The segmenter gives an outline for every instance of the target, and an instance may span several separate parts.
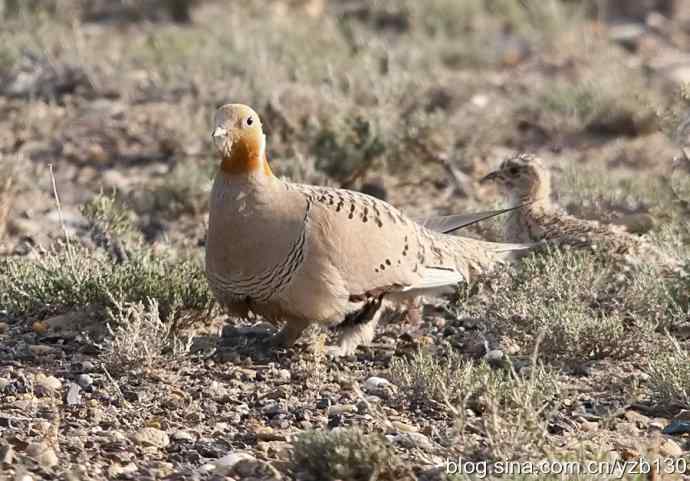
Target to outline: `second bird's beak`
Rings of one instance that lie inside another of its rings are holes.
[[[479,181],[480,184],[484,184],[488,182],[496,180],[499,176],[499,172],[498,171],[494,171],[481,178]]]

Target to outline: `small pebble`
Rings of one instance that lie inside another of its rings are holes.
[[[48,469],[57,465],[59,461],[55,451],[44,443],[32,443],[26,449],[26,454],[37,461],[43,468]]]
[[[81,388],[78,384],[74,383],[70,383],[66,397],[66,404],[69,406],[73,406],[80,405],[82,402],[81,392]]]
[[[351,413],[356,412],[357,409],[355,405],[351,404],[337,404],[339,405],[334,405],[329,408],[327,413],[330,418],[330,416],[341,415],[347,413]]]
[[[635,424],[639,427],[646,427],[649,423],[650,419],[636,411],[632,410],[627,410],[624,415],[627,420]]]
[[[16,454],[12,446],[8,444],[0,446],[0,464],[4,464],[9,465],[13,464]]]
[[[595,432],[599,429],[599,424],[596,422],[588,421],[583,419],[580,423],[580,426],[583,431],[590,432]]]
[[[166,432],[153,427],[144,427],[132,436],[133,440],[139,444],[145,446],[152,446],[160,448],[164,448],[168,446],[170,442],[169,438]]]
[[[82,369],[83,370],[87,372],[90,372],[95,370],[96,368],[95,364],[93,362],[86,360],[81,363]]]
[[[195,440],[195,436],[191,433],[187,431],[179,430],[175,431],[172,435],[172,439],[175,441],[180,442],[186,442],[193,443]]]
[[[272,428],[279,429],[286,429],[289,427],[290,423],[287,419],[279,418],[280,417],[275,417],[269,421],[269,423]]]
[[[40,335],[45,334],[48,330],[48,324],[43,321],[35,321],[32,325],[32,330],[36,333]]]
[[[656,430],[661,431],[665,428],[666,424],[666,420],[662,420],[656,419],[651,422],[650,421],[649,427]]]
[[[625,422],[621,422],[616,425],[615,430],[620,433],[626,436],[631,437],[637,437],[640,435],[640,431],[635,423]]]
[[[414,432],[405,432],[394,436],[394,441],[404,447],[408,449],[412,449],[416,448],[421,449],[425,451],[430,451],[434,449],[433,443],[424,435],[420,433]]]
[[[484,358],[490,365],[495,366],[499,366],[503,364],[505,360],[505,355],[503,351],[499,349],[489,350],[485,355]]]
[[[129,463],[123,466],[118,463],[113,463],[108,469],[108,473],[111,478],[116,478],[122,475],[132,474],[138,470],[138,466],[133,463]]]
[[[674,441],[668,438],[660,447],[660,452],[664,455],[670,457],[677,457],[682,456],[684,452],[682,448]]]
[[[92,376],[88,374],[80,374],[77,378],[77,382],[82,388],[86,388],[92,385],[94,381],[93,380]]]
[[[263,414],[269,416],[274,416],[280,414],[287,414],[287,408],[282,403],[276,402],[263,407],[262,410]]]
[[[46,394],[56,391],[60,390],[62,387],[62,382],[55,377],[50,375],[46,375],[43,373],[39,373],[35,375],[34,380],[35,385]]]
[[[392,421],[391,424],[398,432],[406,433],[404,432],[417,432],[420,430],[416,427],[399,421]]]
[[[377,377],[370,377],[364,382],[363,389],[366,391],[377,392],[384,389],[393,387],[392,383],[385,378]]]
[[[237,463],[243,460],[255,460],[250,454],[242,452],[231,452],[212,463],[213,465],[214,474],[221,476],[225,476]]]
[[[29,348],[30,353],[35,357],[40,357],[45,356],[54,355],[62,351],[52,346],[41,344],[37,344],[33,345],[30,345]]]

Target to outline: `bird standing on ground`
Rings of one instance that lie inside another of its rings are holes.
[[[657,249],[645,239],[628,233],[623,227],[578,218],[567,213],[551,201],[551,177],[549,171],[538,157],[524,152],[504,160],[496,171],[489,173],[479,183],[496,182],[513,203],[524,206],[509,213],[505,225],[505,240],[509,242],[524,242],[553,241],[558,245],[566,245],[574,247],[598,247],[613,255],[624,255],[629,260],[638,261],[637,256],[645,256],[653,259],[662,264],[677,265],[677,261]]]
[[[411,220],[388,203],[354,191],[292,183],[278,178],[272,172],[266,157],[266,139],[259,116],[248,106],[228,103],[216,111],[212,138],[220,157],[220,163],[211,193],[206,258],[206,270],[210,286],[218,301],[232,314],[245,318],[250,311],[273,322],[282,321],[285,327],[271,339],[273,345],[291,346],[312,322],[331,325],[343,322],[338,353],[345,354],[372,340],[382,298],[407,300],[454,285],[530,249],[531,245],[493,243],[434,232]]]

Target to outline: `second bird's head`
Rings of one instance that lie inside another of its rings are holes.
[[[548,171],[542,162],[539,158],[530,154],[523,153],[508,158],[503,161],[497,170],[488,174],[479,181],[482,184],[490,182],[495,182],[504,190],[508,193],[523,196],[548,194],[548,189],[550,189],[550,176]]]
[[[240,104],[227,104],[218,108],[215,114],[212,135],[213,144],[221,158],[221,170],[232,175],[272,175],[266,158],[266,138],[263,132],[261,121],[257,113],[248,106]]]

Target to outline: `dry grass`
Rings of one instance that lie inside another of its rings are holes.
[[[509,333],[527,350],[539,332],[546,332],[541,354],[549,358],[576,361],[585,359],[622,358],[638,355],[644,351],[658,329],[685,322],[685,307],[673,295],[674,280],[659,281],[660,273],[649,265],[623,274],[615,265],[608,264],[606,259],[590,252],[554,251],[547,255],[535,256],[522,262],[519,270],[503,273],[499,282],[495,282],[490,291],[477,297],[478,302],[489,299],[487,303],[470,309],[479,316],[488,316],[495,321],[498,332]]]
[[[297,478],[306,481],[334,481],[338,480],[367,481],[373,479],[389,479],[410,480],[414,479],[410,469],[396,454],[394,449],[385,438],[377,434],[366,434],[358,429],[343,429],[330,432],[318,431],[303,433],[293,445],[291,453],[291,470]]]
[[[4,158],[0,154],[0,242],[2,242],[6,232],[7,225],[12,207],[17,191],[17,181],[16,177],[18,172],[18,161]]]
[[[548,424],[557,406],[558,386],[556,373],[537,363],[534,357],[531,365],[523,367],[519,373],[514,369],[494,370],[488,364],[462,360],[460,356],[452,353],[444,358],[425,352],[419,352],[407,359],[394,359],[391,368],[391,378],[401,388],[400,393],[407,402],[426,403],[443,406],[457,418],[456,444],[462,456],[472,459],[490,459],[495,460],[532,459],[544,454],[548,441],[546,434]]]
[[[0,241],[4,237],[6,229],[6,225],[8,221],[13,200],[14,194],[14,177],[8,174],[3,180],[3,182],[0,186]]]
[[[685,409],[690,409],[690,356],[685,348],[673,337],[669,336],[668,340],[649,361],[647,370],[651,377],[652,383],[652,392],[655,400],[668,406]]]
[[[125,303],[113,301],[114,307],[108,311],[108,330],[110,334],[99,346],[103,352],[103,358],[108,371],[114,374],[129,373],[135,371],[144,370],[188,353],[190,345],[177,336],[174,325],[161,319],[160,308],[156,299],[149,299],[145,302]]]
[[[0,260],[3,275],[0,279],[0,302],[12,315],[41,315],[64,312],[79,306],[99,306],[103,309],[112,305],[112,298],[130,302],[144,301],[148,298],[158,299],[162,317],[173,319],[185,309],[193,309],[204,312],[212,301],[200,262],[194,258],[183,259],[169,254],[146,251],[133,252],[128,262],[119,263],[104,251],[82,248],[68,249],[63,247],[46,253],[31,261],[22,258],[6,257]]]
[[[90,224],[88,231],[95,246],[88,246],[68,240],[40,253],[32,260],[17,256],[0,257],[3,274],[0,278],[0,304],[12,315],[43,315],[67,312],[71,309],[85,307],[94,308],[104,314],[107,308],[144,302],[155,299],[162,318],[167,322],[178,321],[190,311],[202,318],[213,302],[199,258],[194,254],[181,255],[171,249],[162,247],[156,252],[144,246],[140,234],[135,231],[131,221],[131,213],[125,209],[112,197],[99,195],[82,208]]]

